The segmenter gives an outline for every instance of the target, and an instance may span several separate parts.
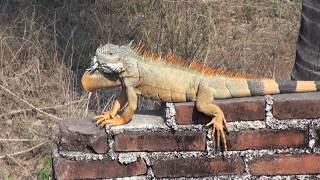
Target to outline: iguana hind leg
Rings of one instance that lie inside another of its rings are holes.
[[[212,120],[205,126],[211,126],[212,124],[212,134],[215,144],[216,149],[221,149],[221,151],[227,151],[227,147],[226,138],[225,132],[228,132],[226,126],[226,119],[225,119],[223,111],[216,105],[212,103],[214,99],[214,90],[211,88],[205,85],[200,85],[198,91],[196,102],[196,106],[197,110],[209,116],[213,117]],[[221,143],[223,147],[219,147]]]
[[[126,88],[126,92],[125,96],[119,96],[123,98],[118,98],[109,114],[107,111],[104,115],[94,117],[99,120],[97,122],[101,128],[108,124],[108,125],[113,126],[125,124],[129,122],[133,116],[137,107],[137,95],[135,89],[132,87]],[[128,104],[123,113],[121,116],[115,114],[128,102]]]

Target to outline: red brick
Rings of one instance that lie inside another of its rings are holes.
[[[307,147],[308,141],[308,136],[306,131],[298,130],[283,130],[279,131],[273,130],[248,130],[246,131],[232,132],[227,136],[227,140],[228,146],[230,150],[236,150],[259,149],[269,149],[284,148],[288,148]]]
[[[312,154],[303,154],[297,155],[288,154],[284,155],[276,155],[256,158],[250,165],[250,171],[252,175],[284,175],[305,174],[319,174],[320,172],[320,155]]]
[[[176,123],[181,125],[196,124],[204,124],[208,123],[211,119],[211,118],[197,111],[194,105],[194,103],[177,103],[175,104],[176,116]]]
[[[70,179],[95,179],[108,178],[125,177],[143,175],[147,173],[147,168],[145,163],[142,159],[127,165],[123,165],[116,161],[110,160],[86,160],[74,161],[65,159],[60,157],[56,157],[54,161],[54,171],[56,179],[61,179],[65,180]]]
[[[314,92],[312,93],[304,93],[284,94],[274,95],[273,114],[275,118],[280,119],[292,119],[296,118],[299,119],[308,119],[319,118],[320,116],[320,93],[318,92]]]
[[[123,152],[134,151],[204,151],[206,142],[206,133],[202,131],[201,132],[193,131],[185,131],[181,132],[177,132],[173,133],[169,132],[146,132],[142,133],[132,132],[122,133],[115,136],[115,150]]]
[[[59,146],[59,150],[72,151],[91,152],[103,154],[107,152],[108,150],[107,136],[106,132],[102,129],[98,128],[95,124],[91,122],[91,119],[87,118],[82,119],[74,120],[66,120],[60,123]]]
[[[201,177],[217,175],[240,175],[244,173],[244,163],[242,159],[238,157],[238,158],[225,159],[219,158],[190,158],[182,159],[184,158],[179,159],[157,160],[154,162],[153,169],[156,178],[160,178],[187,177]]]
[[[248,98],[235,98],[223,100],[216,100],[215,102],[223,111],[228,122],[229,121],[242,121],[261,120],[265,118],[265,102],[263,97],[250,97]],[[204,124],[210,122],[211,118],[204,115],[196,110],[194,103],[175,103],[176,111],[176,120],[177,124]]]

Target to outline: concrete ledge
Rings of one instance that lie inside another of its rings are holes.
[[[168,131],[171,129],[165,124],[165,120],[160,116],[158,112],[152,111],[140,111],[135,114],[130,122],[121,126],[107,127],[107,130],[109,130],[114,134],[118,134],[124,132],[135,132],[144,131],[142,132],[149,131],[154,131],[163,130]]]

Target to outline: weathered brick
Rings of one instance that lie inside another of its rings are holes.
[[[223,111],[228,122],[229,121],[241,121],[260,120],[264,119],[265,115],[265,102],[263,97],[251,97],[247,98],[235,98],[223,100],[216,100],[215,102]],[[175,103],[176,111],[176,120],[177,124],[204,124],[210,122],[211,118],[204,115],[204,114],[197,111],[193,102],[189,103]]]
[[[54,161],[54,173],[56,178],[61,180],[74,179],[95,179],[108,178],[125,177],[143,175],[147,173],[147,168],[145,163],[143,160],[139,160],[130,164],[126,165],[121,165],[118,161],[103,159],[105,160],[86,160],[74,161],[65,159],[61,157],[56,157]]]
[[[318,154],[302,154],[296,155],[290,154],[286,154],[284,155],[276,155],[256,158],[250,165],[250,171],[252,175],[260,176],[261,175],[284,175],[305,174],[319,174],[320,172],[320,155]]]
[[[284,148],[288,148],[307,147],[308,143],[308,136],[306,131],[300,130],[278,130],[280,131],[272,130],[248,130],[246,131],[232,132],[227,136],[227,140],[228,146],[230,150],[236,150],[259,149],[269,149]]]
[[[159,160],[161,159],[155,161],[153,167],[153,171],[156,178],[160,178],[187,177],[201,177],[217,175],[240,175],[244,173],[244,163],[242,159],[238,157],[236,158],[225,159],[219,158],[206,158],[187,158],[186,159],[182,158],[177,159]]]
[[[310,93],[304,93],[284,94],[274,95],[273,114],[275,118],[280,119],[292,119],[296,118],[298,119],[319,118],[320,116],[320,93],[318,92],[314,92]]]
[[[182,132],[177,132],[173,133],[169,132],[146,132],[142,133],[136,132],[128,132],[119,134],[115,136],[115,150],[120,152],[137,151],[204,151],[206,142],[206,133],[202,131],[184,131]]]
[[[193,102],[189,102],[191,103],[177,103],[175,104],[176,116],[176,123],[181,125],[194,124],[204,124],[208,123],[211,119],[211,118],[197,111]]]
[[[66,120],[61,123],[60,124],[59,150],[74,151],[91,152],[103,154],[108,151],[107,136],[104,130],[99,128],[88,118],[73,120]]]

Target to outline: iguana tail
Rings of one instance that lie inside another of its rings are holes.
[[[219,98],[242,97],[277,94],[284,93],[308,92],[320,91],[320,81],[296,81],[284,80],[278,81],[271,79],[261,79],[231,78],[227,78],[224,82],[224,86],[214,86],[218,83],[213,78],[211,81],[212,86],[215,87],[216,91],[215,98]]]
[[[248,87],[250,91],[251,95],[260,95],[279,94],[285,93],[306,92],[311,92],[320,91],[320,81],[300,81],[280,80],[267,79],[265,80],[246,80],[247,82]]]

